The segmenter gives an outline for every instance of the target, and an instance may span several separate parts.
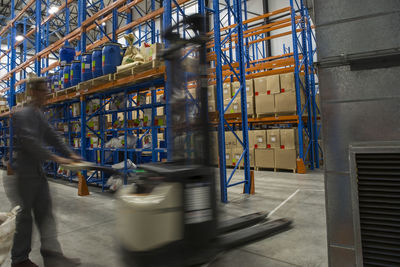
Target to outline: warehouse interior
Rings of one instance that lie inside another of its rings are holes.
[[[398,195],[400,186],[398,169],[400,144],[397,123],[398,104],[400,33],[398,27],[400,4],[397,0],[377,1],[266,0],[2,0],[0,4],[0,201],[0,266],[304,266],[400,266]]]

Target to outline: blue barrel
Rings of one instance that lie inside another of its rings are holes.
[[[62,90],[63,88],[64,71],[64,67],[62,65],[59,70],[58,81],[59,87],[58,85],[58,90]]]
[[[52,78],[52,87],[53,91],[58,91],[59,89],[59,72],[56,72]]]
[[[121,65],[122,60],[121,45],[117,43],[106,43],[103,48],[102,53],[102,63],[103,75],[109,74],[111,73],[115,73],[117,69],[117,66]]]
[[[74,60],[75,54],[75,50],[73,47],[69,46],[65,46],[61,48],[59,52],[59,59],[62,66],[66,65],[66,64],[70,63]]]
[[[67,64],[64,66],[63,75],[63,89],[65,89],[71,87],[70,76],[71,64]]]
[[[93,78],[99,77],[103,75],[102,64],[102,48],[97,48],[93,50],[92,55],[92,72]]]
[[[50,91],[54,91],[53,84],[53,79],[54,75],[53,73],[49,73],[46,78],[47,87]]]
[[[81,74],[81,81],[86,81],[92,79],[91,63],[92,61],[92,53],[87,52],[82,55]]]
[[[79,60],[73,60],[71,65],[70,74],[70,80],[71,86],[75,86],[79,83],[81,82],[81,61]]]

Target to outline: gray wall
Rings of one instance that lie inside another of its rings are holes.
[[[329,262],[331,266],[355,266],[353,218],[351,204],[348,150],[349,143],[359,141],[371,141],[400,140],[400,67],[373,68],[379,66],[372,61],[370,65],[371,69],[357,70],[352,70],[351,65],[354,60],[369,59],[383,55],[394,55],[400,53],[400,0],[394,0],[379,1],[373,0],[315,0],[316,32],[319,63],[319,73],[325,159],[325,175]]]

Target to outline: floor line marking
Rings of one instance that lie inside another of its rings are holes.
[[[273,215],[276,211],[284,205],[297,194],[300,190],[301,189],[298,189],[293,193],[285,200],[281,203],[274,209],[269,213],[267,217],[269,217]]]

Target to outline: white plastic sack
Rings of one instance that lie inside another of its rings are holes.
[[[9,255],[13,242],[13,238],[15,231],[15,224],[16,216],[20,208],[21,207],[17,206],[11,212],[5,213],[1,213],[0,211],[0,266],[3,264]]]

